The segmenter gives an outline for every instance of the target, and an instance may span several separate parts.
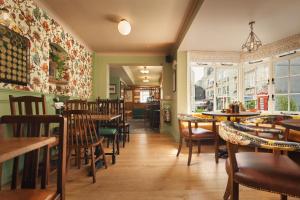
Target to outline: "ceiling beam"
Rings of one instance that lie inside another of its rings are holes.
[[[172,48],[171,51],[171,55],[176,56],[177,49],[178,49],[185,36],[191,25],[201,7],[204,1],[205,0],[191,0],[191,1],[186,12],[184,19],[179,29],[175,43]]]

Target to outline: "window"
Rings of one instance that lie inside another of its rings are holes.
[[[269,110],[268,109],[268,89],[269,71],[269,67],[267,63],[262,63],[264,64],[256,64],[258,65],[253,64],[245,65],[244,68],[244,102],[245,108],[251,110],[251,109],[255,109],[265,111]]]
[[[147,103],[147,101],[150,96],[150,91],[148,90],[141,90],[140,93],[140,103]]]
[[[233,100],[237,100],[237,93],[238,71],[238,67],[229,67],[218,64],[195,64],[191,66],[191,108],[192,112],[199,112],[216,110],[220,110],[227,107]],[[216,102],[216,105],[213,103]]]
[[[300,111],[300,85],[299,87],[300,79],[300,58],[294,58],[296,59],[277,61],[279,62],[274,63],[274,79],[275,83],[274,83],[275,105],[275,111]]]
[[[223,67],[219,67],[216,71],[216,110],[219,110],[227,108],[232,101],[236,101],[237,99],[237,82],[238,78],[237,77],[238,73],[238,69],[237,68],[229,67],[231,68]]]

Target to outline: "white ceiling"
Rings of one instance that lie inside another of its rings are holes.
[[[148,71],[149,69],[149,74],[145,75],[140,72],[144,67],[145,66],[132,66],[134,65],[129,66],[125,66],[125,69],[129,69],[131,71],[129,72],[125,70],[124,71],[124,66],[118,65],[111,65],[110,68],[110,77],[119,77],[129,85],[136,85],[151,86],[159,86],[160,84],[160,80],[162,73],[162,66],[147,66]],[[146,75],[149,80],[150,81],[148,83],[144,83],[143,80]],[[130,74],[134,75],[132,76],[134,77],[130,77]]]
[[[242,45],[246,40],[250,30],[248,24],[252,20],[256,21],[254,27],[254,31],[264,44],[270,43],[295,34],[300,33],[300,25],[299,21],[300,17],[300,0],[205,0],[179,48],[179,50],[191,50],[214,51],[240,51]]]
[[[179,31],[186,15],[186,13],[192,0],[83,0],[34,0],[41,4],[57,16],[66,24],[95,52],[108,53],[148,53],[165,54],[169,52],[176,40]],[[117,22],[123,18],[127,19],[132,24],[132,32],[127,36],[123,36],[118,33],[117,26]]]

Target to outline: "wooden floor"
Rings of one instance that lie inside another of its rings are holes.
[[[125,149],[121,149],[121,154],[118,156],[116,165],[109,165],[108,169],[101,169],[97,171],[97,182],[92,185],[92,178],[87,176],[87,167],[79,170],[74,167],[69,171],[67,185],[67,200],[128,200],[166,200],[170,199],[174,200],[178,199],[183,200],[215,200],[222,199],[223,193],[226,185],[227,177],[224,167],[224,160],[221,159],[218,165],[214,164],[214,154],[206,152],[212,152],[212,147],[202,147],[203,152],[200,155],[194,154],[192,160],[192,164],[189,168],[186,164],[187,160],[186,147],[178,159],[176,157],[177,145],[169,136],[162,134],[132,134],[130,142]],[[272,194],[241,187],[240,190],[240,200],[279,199],[279,195]]]

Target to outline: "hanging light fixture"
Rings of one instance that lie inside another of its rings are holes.
[[[118,30],[120,33],[120,34],[124,35],[128,35],[131,31],[131,26],[129,22],[127,20],[123,19],[118,23]]]
[[[146,75],[143,80],[144,83],[148,83],[149,81],[148,77]]]
[[[144,68],[141,70],[139,71],[144,74],[148,74],[149,72],[149,71],[145,65]]]
[[[242,50],[246,52],[252,52],[258,50],[259,47],[262,46],[262,42],[261,41],[258,37],[253,31],[253,26],[255,23],[255,21],[251,21],[250,23],[249,21],[250,29],[251,30],[249,35],[246,41],[242,46]]]

